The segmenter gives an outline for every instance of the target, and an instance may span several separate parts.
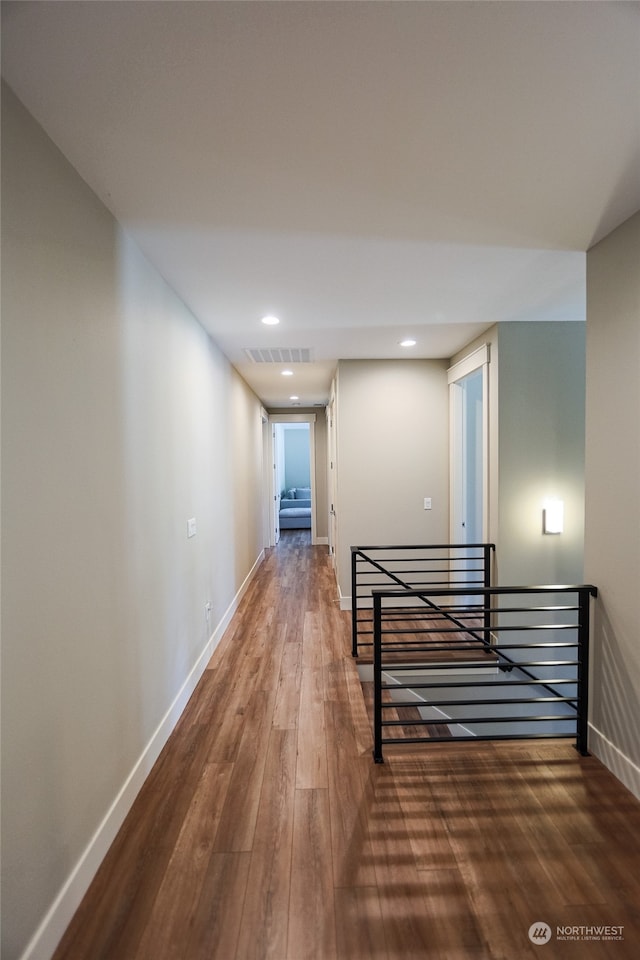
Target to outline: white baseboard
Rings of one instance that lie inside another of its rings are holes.
[[[590,751],[634,794],[636,798],[640,799],[640,768],[628,757],[624,754],[600,731],[591,724],[589,724],[588,746]]]
[[[352,611],[352,599],[350,595],[343,595],[339,589],[339,600],[340,610],[348,611]]]
[[[21,956],[21,960],[50,960],[60,940],[77,909],[149,773],[174,729],[209,661],[239,605],[242,598],[264,558],[264,549],[259,555],[250,571],[201,652],[178,693],[112,803],[107,813]]]
[[[328,545],[329,542],[328,537],[316,537],[314,541],[314,544],[321,545]]]

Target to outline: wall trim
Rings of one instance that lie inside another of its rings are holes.
[[[447,369],[447,376],[449,384],[461,379],[482,366],[489,363],[490,359],[490,343],[486,342],[456,363]]]
[[[328,545],[329,542],[328,537],[316,537],[314,541],[314,544],[319,545]]]
[[[640,768],[616,746],[599,730],[590,723],[589,728],[589,749],[610,771],[620,781],[633,793],[636,798],[640,799]]]
[[[251,569],[199,655],[176,696],[113,801],[105,816],[25,949],[20,960],[50,960],[62,937],[133,804],[153,766],[173,731],[248,587],[264,559],[264,550],[261,551]]]

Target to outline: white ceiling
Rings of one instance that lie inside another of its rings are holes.
[[[303,405],[324,402],[337,359],[407,356],[397,342],[410,333],[419,341],[411,356],[447,358],[495,321],[585,319],[585,250],[640,207],[640,4],[635,2],[326,2],[213,2],[97,2],[3,2],[3,76],[71,162],[134,237],[267,405],[287,405],[294,391]],[[294,376],[283,380],[279,365],[249,363],[244,349],[264,347],[310,348],[314,363],[293,365]],[[280,327],[266,328],[258,321],[267,312],[281,317]]]

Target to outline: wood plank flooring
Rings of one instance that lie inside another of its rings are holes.
[[[493,744],[442,743],[387,749],[385,765],[373,765],[370,722],[350,649],[350,615],[339,610],[326,547],[309,547],[306,534],[289,531],[263,563],[171,738],[150,775],[55,954],[55,960],[469,960],[518,960],[522,958],[636,958],[640,951],[640,805],[595,758],[581,758],[567,741]],[[623,926],[623,940],[557,940],[557,927]],[[531,923],[549,923],[553,934],[550,943],[535,946],[527,937]]]

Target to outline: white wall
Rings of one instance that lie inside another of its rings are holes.
[[[586,545],[585,554],[585,577],[599,588],[593,644],[592,697],[590,748],[640,797],[640,630],[638,616],[638,590],[640,575],[640,212],[590,250],[587,257]]]
[[[259,402],[203,330],[9,91],[3,91],[2,172],[2,560],[2,911],[3,959],[48,956],[199,675],[238,592],[261,554],[261,427]],[[187,518],[196,517],[197,536],[187,540]],[[209,626],[203,608],[208,599],[213,605]]]
[[[398,361],[340,361],[337,379],[337,467],[338,583],[341,597],[351,597],[350,546],[366,544],[448,543],[449,517],[448,462],[448,393],[445,360],[402,360]],[[424,497],[432,497],[432,511],[424,511]]]

